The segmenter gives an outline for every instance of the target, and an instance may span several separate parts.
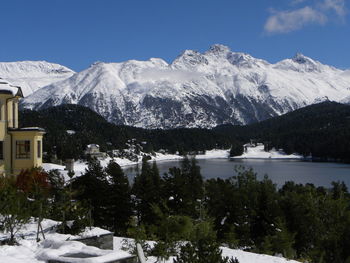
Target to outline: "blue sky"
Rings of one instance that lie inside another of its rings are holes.
[[[87,67],[95,61],[116,62],[132,59],[146,60],[152,57],[160,57],[170,62],[185,49],[194,49],[202,52],[208,49],[210,45],[217,43],[228,45],[233,51],[240,51],[273,62],[293,56],[297,51],[325,63],[341,68],[350,68],[350,37],[349,16],[350,0],[200,0],[30,0],[1,0],[0,19],[0,61],[41,60],[62,64],[78,71]]]

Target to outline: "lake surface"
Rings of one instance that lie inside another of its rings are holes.
[[[279,186],[282,186],[287,181],[293,181],[297,183],[312,183],[317,186],[321,186],[330,187],[332,181],[344,181],[350,189],[350,164],[314,162],[308,162],[292,160],[267,160],[247,159],[239,160],[217,159],[207,159],[205,160],[198,160],[198,164],[201,168],[201,172],[204,178],[206,179],[219,177],[224,179],[236,175],[235,171],[235,166],[242,165],[248,168],[253,168],[257,174],[257,178],[262,179],[266,173],[271,180]],[[163,161],[157,163],[159,169],[161,174],[168,172],[168,169],[175,166],[180,167],[180,161]],[[128,167],[123,170],[131,179],[135,176],[136,172],[134,167]]]

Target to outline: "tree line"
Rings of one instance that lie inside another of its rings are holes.
[[[76,198],[82,201],[91,200],[93,220],[96,225],[112,230],[119,235],[132,237],[141,242],[145,240],[155,240],[157,245],[152,249],[145,247],[149,254],[164,258],[174,255],[179,251],[177,262],[222,262],[217,260],[221,253],[219,245],[273,255],[282,255],[287,258],[313,262],[348,262],[350,258],[349,246],[350,242],[350,195],[345,184],[341,182],[333,182],[329,189],[308,184],[304,185],[287,182],[280,189],[266,176],[260,182],[253,170],[237,166],[230,179],[214,179],[204,180],[196,160],[185,158],[179,167],[170,168],[164,175],[160,175],[156,163],[151,163],[144,159],[141,168],[130,185],[122,169],[115,163],[110,163],[105,170],[96,162],[91,162],[85,174],[75,180],[76,188],[81,193]],[[109,186],[122,184],[124,188],[118,187],[118,196],[113,197],[116,193],[110,188],[110,192],[105,188]],[[182,245],[182,240],[190,240],[188,244]],[[208,251],[213,251],[212,256],[208,256]],[[236,259],[221,259],[225,261]]]
[[[214,148],[227,149],[231,148],[231,154],[236,156],[243,153],[243,145],[253,139],[266,145],[266,151],[272,148],[283,149],[288,154],[297,153],[307,156],[312,156],[314,160],[323,161],[335,161],[350,162],[350,106],[332,102],[326,102],[305,107],[287,114],[257,123],[244,126],[223,125],[210,129],[203,129],[197,128],[191,129],[183,128],[164,130],[157,129],[153,130],[110,124],[98,114],[87,108],[77,105],[63,105],[38,111],[24,110],[20,111],[20,126],[40,126],[46,129],[43,146],[48,161],[53,154],[57,154],[58,158],[63,160],[72,158],[76,159],[83,158],[83,153],[87,145],[93,143],[99,144],[102,151],[106,151],[125,148],[127,142],[134,139],[142,145],[144,152],[151,153],[155,151],[164,150],[170,153],[178,153],[183,155],[190,153],[203,152]],[[67,130],[73,130],[75,133],[67,133]]]

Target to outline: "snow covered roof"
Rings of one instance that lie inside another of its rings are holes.
[[[86,146],[88,147],[86,148],[97,148],[101,147],[97,144],[90,144]]]
[[[23,127],[25,128],[21,128],[21,130],[37,130],[44,131],[44,129],[40,127]]]
[[[23,97],[22,91],[20,87],[12,85],[6,81],[1,78],[0,79],[0,93],[11,94],[14,96],[18,96]]]
[[[9,128],[9,131],[14,132],[28,131],[32,131],[43,132],[45,133],[45,129],[38,127],[26,127],[22,128]]]

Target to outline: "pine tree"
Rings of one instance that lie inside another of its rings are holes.
[[[112,228],[115,234],[121,235],[125,235],[129,226],[130,218],[133,213],[133,208],[131,200],[131,190],[127,176],[124,173],[121,167],[114,161],[110,161],[110,162],[106,168],[106,174],[110,177],[109,198],[109,208],[110,217]]]
[[[168,204],[169,208],[173,209],[173,213],[177,214],[190,216],[196,219],[200,217],[204,193],[204,187],[203,178],[200,172],[200,168],[197,164],[197,162],[194,158],[190,160],[186,156],[181,163],[181,169],[175,167],[169,169],[169,173],[164,176],[164,195],[165,199],[168,199]]]
[[[95,226],[105,227],[109,228],[108,223],[106,224],[108,221],[108,208],[109,196],[105,194],[108,193],[109,187],[105,172],[100,163],[97,159],[91,159],[88,163],[88,167],[83,175],[74,179],[72,183],[73,189],[78,190],[77,199],[82,201],[87,202],[91,210],[91,215],[93,222]]]
[[[146,225],[151,225],[154,221],[154,214],[151,208],[152,204],[161,204],[161,180],[156,164],[153,164],[153,168],[152,168],[145,157],[142,161],[142,166],[141,173],[134,178],[134,182],[132,191],[136,196],[136,206],[140,222]]]
[[[222,252],[216,240],[216,235],[212,228],[211,224],[207,222],[199,222],[195,227],[192,233],[192,237],[190,242],[181,247],[180,252],[174,260],[174,263],[228,263],[228,258],[222,258]]]
[[[282,255],[287,258],[291,258],[289,259],[295,258],[296,254],[296,253],[293,247],[295,241],[294,239],[295,235],[291,234],[288,230],[284,221],[280,218],[278,218],[276,224],[275,229],[275,233],[270,235],[266,236],[263,242],[262,241],[262,246],[261,253],[265,253],[273,255],[277,253]]]
[[[232,144],[230,151],[230,157],[239,156],[243,154],[244,153],[244,149],[243,145],[238,143],[233,143],[235,144]]]

